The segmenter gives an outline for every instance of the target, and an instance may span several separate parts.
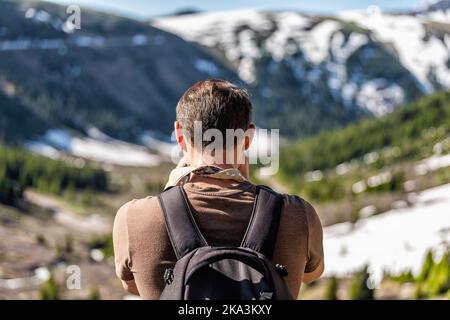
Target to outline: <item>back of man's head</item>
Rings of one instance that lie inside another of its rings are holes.
[[[208,79],[196,83],[185,92],[179,101],[177,107],[177,120],[186,135],[193,139],[194,135],[195,121],[200,122],[204,133],[207,129],[216,129],[220,131],[225,138],[226,130],[229,129],[237,130],[238,129],[247,130],[251,122],[252,110],[252,105],[248,94],[245,89],[240,88],[224,80],[216,79]],[[202,141],[203,146],[208,145],[209,141]]]

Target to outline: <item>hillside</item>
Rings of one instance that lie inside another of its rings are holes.
[[[366,120],[343,129],[321,134],[315,137],[286,145],[284,149],[285,155],[282,154],[281,168],[283,172],[290,175],[294,172],[299,175],[308,171],[332,169],[345,162],[360,158],[374,151],[381,151],[385,148],[396,148],[396,161],[405,160],[414,160],[432,154],[434,144],[446,138],[450,133],[450,92],[439,92],[433,95],[425,97],[413,103],[400,108],[388,116],[377,119]]]
[[[324,223],[331,224],[342,221],[357,220],[359,216],[369,215],[395,208],[396,203],[409,204],[414,197],[413,193],[447,183],[450,179],[450,92],[439,92],[398,109],[390,115],[377,119],[366,120],[343,129],[321,134],[312,138],[286,143],[282,146],[280,154],[280,168],[276,180],[291,192],[302,196],[320,205],[320,209],[323,213]]]
[[[65,7],[43,2],[0,1],[0,100],[1,104],[0,137],[9,143],[19,142],[40,136],[48,129],[68,129],[83,134],[90,128],[94,127],[112,137],[129,141],[139,142],[144,132],[151,131],[167,135],[171,132],[176,102],[187,87],[196,81],[212,76],[216,76],[238,81],[238,77],[196,45],[190,44],[173,35],[140,22],[107,14],[83,10],[81,31],[70,29],[64,21],[67,17]],[[31,125],[22,125],[25,120]]]
[[[47,192],[55,194],[61,194],[68,189],[75,191],[81,189],[101,191],[106,191],[108,188],[108,178],[107,173],[102,170],[79,162],[71,163],[69,158],[65,162],[52,160],[41,156],[35,155],[30,152],[23,150],[10,148],[0,145],[0,203],[11,205],[17,205],[22,198],[24,191],[28,188],[34,188],[43,192]]]

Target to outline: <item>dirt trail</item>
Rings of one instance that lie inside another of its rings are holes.
[[[111,222],[95,214],[85,217],[74,213],[65,208],[62,208],[60,204],[54,199],[52,197],[41,194],[34,191],[26,191],[24,195],[24,199],[29,202],[48,210],[54,213],[54,220],[61,225],[66,227],[74,231],[92,234],[103,234],[111,232],[112,228]]]

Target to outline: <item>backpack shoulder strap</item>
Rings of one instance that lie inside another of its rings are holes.
[[[177,259],[180,259],[188,253],[197,248],[208,245],[200,231],[194,219],[189,202],[183,189],[181,186],[175,186],[165,191],[158,196],[159,203],[163,212],[166,228]]]
[[[254,206],[253,211],[248,227],[241,245],[243,247],[249,248],[264,254],[267,258],[272,258],[281,215],[282,201],[282,196],[269,188],[264,186],[257,186]]]

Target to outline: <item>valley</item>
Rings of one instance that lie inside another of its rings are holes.
[[[174,142],[171,138],[176,102],[185,89],[198,80],[219,76],[247,88],[254,103],[254,117],[258,127],[280,129],[279,172],[274,176],[262,176],[260,164],[251,167],[251,181],[268,185],[281,192],[299,195],[314,204],[325,228],[326,269],[323,279],[302,288],[301,299],[444,299],[450,297],[450,220],[449,215],[450,169],[450,5],[413,12],[386,13],[376,10],[341,12],[335,16],[315,15],[292,11],[272,11],[192,12],[140,21],[90,10],[84,10],[83,28],[77,32],[64,23],[65,7],[45,2],[0,0],[0,299],[135,299],[123,291],[114,270],[111,230],[115,213],[126,201],[160,193],[173,166]],[[70,290],[67,286],[69,266],[78,266],[81,273],[81,290]],[[258,142],[258,148],[269,148],[265,138]]]

